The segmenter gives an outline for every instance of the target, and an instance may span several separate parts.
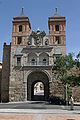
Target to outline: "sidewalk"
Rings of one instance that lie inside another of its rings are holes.
[[[20,114],[80,114],[80,110],[68,110],[64,109],[66,110],[62,109],[64,110],[60,109],[0,109],[0,113],[12,113],[17,114],[15,113]]]
[[[23,103],[22,102],[18,103],[9,103],[3,104],[5,103],[0,104],[0,120],[80,120],[80,106],[74,106],[74,110],[71,111],[70,108],[70,106],[62,106],[52,105],[44,104],[43,102],[40,104],[41,103],[29,102],[30,101]],[[26,109],[23,109],[24,108]],[[36,109],[33,109],[34,108]]]

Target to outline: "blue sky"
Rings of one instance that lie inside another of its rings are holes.
[[[66,39],[67,49],[67,53],[74,52],[76,55],[80,49],[80,0],[0,0],[0,61],[2,61],[3,44],[5,41],[8,45],[11,41],[12,33],[12,20],[14,16],[16,16],[20,15],[21,9],[23,6],[24,8],[25,17],[26,16],[28,16],[30,20],[31,26],[31,30],[37,30],[38,26],[41,30],[45,30],[46,33],[49,34],[48,23],[48,17],[53,16],[55,12],[55,8],[57,7],[58,9],[58,13],[61,15],[66,17]]]

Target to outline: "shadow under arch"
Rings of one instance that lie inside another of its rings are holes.
[[[40,101],[40,97],[33,98],[36,97],[33,95],[34,89],[33,91],[34,84],[38,82],[42,82],[44,86],[44,96],[41,100],[47,101],[49,97],[49,77],[46,75],[48,74],[46,74],[42,71],[38,71],[40,70],[36,71],[38,70],[34,71],[33,71],[28,75],[27,80],[27,100],[31,100],[29,101],[33,100]]]

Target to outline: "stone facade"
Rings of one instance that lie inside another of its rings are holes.
[[[2,74],[2,63],[0,61],[0,103],[1,101],[1,86]]]
[[[23,101],[36,99],[33,94],[33,89],[34,85],[38,82],[42,82],[44,85],[44,98],[41,99],[46,100],[48,100],[50,94],[53,93],[53,95],[63,97],[64,99],[64,87],[61,83],[61,82],[57,80],[53,72],[52,74],[52,68],[54,64],[54,61],[58,56],[67,54],[66,53],[66,33],[65,29],[66,21],[65,17],[59,16],[56,8],[56,12],[54,16],[53,17],[49,17],[48,21],[49,29],[49,35],[45,35],[47,34],[43,31],[40,31],[39,29],[36,31],[32,31],[32,34],[31,31],[31,27],[30,23],[29,18],[24,16],[24,12],[22,8],[22,10],[21,15],[17,17],[13,18],[13,23],[12,40],[11,45],[8,45],[4,44],[3,62],[2,79],[2,100],[3,102],[14,101]]]
[[[10,69],[10,57],[11,45],[6,45],[6,43],[4,43],[3,54],[3,62],[2,71],[2,75],[1,88],[1,101],[4,102],[8,102],[9,100],[9,83]]]

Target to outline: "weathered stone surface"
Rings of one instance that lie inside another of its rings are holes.
[[[1,96],[2,102],[15,101],[22,101],[31,100],[32,93],[33,88],[32,88],[35,81],[39,81],[43,82],[46,88],[45,94],[49,94],[45,100],[48,100],[48,97],[51,93],[55,96],[59,96],[63,98],[65,98],[65,89],[61,82],[56,76],[53,70],[53,74],[52,71],[52,67],[54,64],[54,56],[56,59],[56,55],[65,55],[66,53],[66,32],[65,27],[66,21],[64,16],[63,18],[59,18],[60,20],[61,21],[57,21],[57,19],[51,18],[49,18],[49,36],[45,35],[43,39],[39,36],[40,32],[38,29],[37,34],[37,43],[39,39],[40,44],[36,45],[35,42],[36,40],[33,39],[33,36],[31,40],[30,38],[30,45],[28,41],[28,39],[30,34],[31,26],[30,28],[30,23],[28,18],[18,20],[14,20],[13,23],[12,41],[11,45],[8,45],[4,44],[3,55],[3,65],[2,74],[1,91],[2,95]],[[80,101],[80,92],[79,92],[77,87],[76,86],[73,90],[74,96],[75,100]],[[59,27],[59,31],[56,31],[56,25],[60,26]],[[60,41],[58,41],[56,42],[57,39],[55,38],[58,36],[60,37]],[[19,31],[19,26],[21,25],[22,27],[22,31]],[[33,76],[29,76],[34,73],[35,75]],[[28,19],[28,21],[26,21],[24,20]],[[20,62],[19,66],[18,63],[18,62]],[[38,73],[42,73],[43,74],[38,74]],[[21,39],[18,38],[21,37]],[[47,45],[46,43],[47,40]],[[19,59],[16,58],[21,58]],[[77,94],[77,97],[75,97],[76,96]],[[29,86],[28,84],[29,82]]]
[[[54,96],[58,96],[64,98],[65,98],[65,88],[63,84],[62,83],[58,77],[57,79],[57,75],[53,74],[55,73],[53,71],[52,82],[52,88],[53,94]]]
[[[8,102],[9,100],[9,83],[10,69],[10,57],[11,45],[6,45],[4,42],[3,55],[3,61],[2,74],[1,88],[1,101],[4,102]]]

